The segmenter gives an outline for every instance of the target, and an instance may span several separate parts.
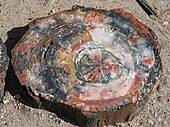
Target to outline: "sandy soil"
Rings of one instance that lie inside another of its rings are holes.
[[[4,42],[5,43],[12,43],[17,41],[22,35],[22,30],[18,31],[17,32],[17,28],[22,27],[26,25],[31,21],[36,18],[42,17],[60,11],[71,8],[75,4],[84,6],[100,8],[109,10],[115,8],[122,8],[129,12],[133,14],[145,24],[151,28],[155,33],[161,46],[161,56],[163,67],[163,72],[162,77],[159,84],[153,91],[143,111],[136,117],[131,121],[127,123],[121,123],[116,126],[127,127],[129,126],[134,127],[170,127],[170,63],[170,42],[169,44],[170,36],[170,0],[148,0],[151,6],[155,9],[159,16],[157,19],[149,18],[146,14],[134,0],[94,0],[93,2],[89,0],[0,0],[0,35]],[[11,92],[9,92],[7,87],[3,101],[0,105],[0,127],[74,127],[74,125],[66,122],[59,118],[53,113],[40,109],[33,108],[19,101],[18,100],[22,97],[16,92],[11,95]],[[16,85],[14,83],[10,85]]]

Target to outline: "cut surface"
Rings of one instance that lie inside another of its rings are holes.
[[[117,109],[121,106],[132,104],[136,104],[149,92],[150,88],[159,74],[160,65],[158,57],[158,45],[154,36],[146,26],[141,23],[134,17],[130,14],[121,10],[114,10],[108,11],[102,10],[98,10],[91,8],[75,7],[71,10],[61,12],[45,18],[38,19],[31,23],[28,31],[16,45],[12,52],[13,54],[12,62],[17,76],[18,76],[20,83],[30,88],[34,92],[35,96],[40,96],[53,102],[65,103],[66,104],[78,108],[85,114]]]

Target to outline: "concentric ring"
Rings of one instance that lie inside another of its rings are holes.
[[[53,101],[66,103],[69,105],[75,105],[84,112],[89,112],[104,111],[108,109],[116,108],[121,105],[132,103],[137,103],[144,93],[145,86],[148,82],[153,83],[151,77],[155,78],[158,75],[160,68],[154,68],[159,66],[158,49],[158,44],[153,34],[150,29],[141,23],[134,17],[130,14],[121,10],[113,10],[109,11],[80,7],[72,10],[60,12],[46,18],[38,19],[31,23],[28,31],[16,45],[12,52],[13,54],[12,62],[16,73],[22,85],[29,87],[34,92],[36,96],[40,95],[46,99]]]

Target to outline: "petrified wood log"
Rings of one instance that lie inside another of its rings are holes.
[[[4,91],[5,83],[5,79],[7,68],[8,70],[9,59],[7,55],[6,47],[3,43],[1,39],[0,40],[0,101],[1,101]]]
[[[102,125],[107,125],[127,121],[132,116],[136,109],[142,106],[144,102],[143,100],[147,97],[156,81],[159,77],[161,66],[158,49],[159,47],[156,37],[151,30],[140,22],[131,14],[119,9],[111,10],[110,11],[74,6],[73,9],[57,13],[53,15],[35,20],[29,24],[29,29],[26,33],[16,45],[12,51],[12,63],[16,74],[21,84],[26,87],[30,95],[34,97],[37,102],[47,102],[44,106],[48,109],[56,109],[56,113],[62,115],[74,121],[76,125],[92,127]]]

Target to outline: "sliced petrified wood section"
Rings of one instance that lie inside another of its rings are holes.
[[[159,77],[161,66],[159,55],[159,45],[153,32],[146,26],[137,20],[134,16],[129,13],[119,9],[111,10],[110,11],[74,6],[71,10],[63,11],[47,17],[34,20],[34,21],[29,24],[29,29],[26,33],[16,45],[12,51],[12,63],[16,74],[22,86],[25,85],[29,93],[38,102],[44,100],[46,109],[56,109],[56,113],[63,115],[74,121],[76,125],[93,127],[96,126],[113,124],[119,122],[124,122],[128,120],[138,108],[143,106],[144,102],[143,100],[147,97],[156,81]]]
[[[0,40],[0,101],[1,101],[4,91],[5,83],[5,79],[7,68],[8,70],[9,59],[7,55],[7,51],[6,47],[3,43],[1,39]]]

